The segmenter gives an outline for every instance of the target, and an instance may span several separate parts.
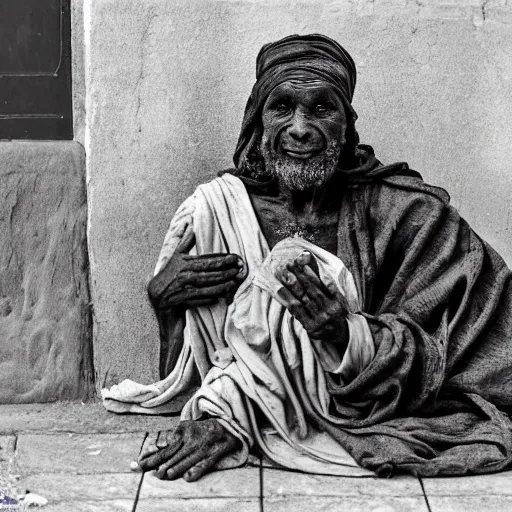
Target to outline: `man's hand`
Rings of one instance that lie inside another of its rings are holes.
[[[182,476],[188,482],[196,481],[213,468],[220,460],[240,447],[240,441],[230,433],[215,419],[207,419],[194,421],[181,421],[176,430],[166,432],[157,442],[158,451],[150,450],[139,455],[138,463],[142,470],[147,471],[157,469],[155,476],[161,479],[173,480]]]
[[[276,276],[293,296],[292,304],[288,308],[293,315],[300,321],[310,338],[341,343],[348,343],[348,326],[346,320],[348,309],[346,299],[335,286],[327,286],[318,278],[317,262],[307,250],[300,255],[292,263],[287,265],[287,269],[279,272]]]
[[[153,277],[148,286],[148,294],[153,307],[157,310],[167,310],[176,306],[194,306],[211,304],[220,298],[233,295],[241,282],[243,273],[243,262],[240,256],[226,253],[192,256],[188,253],[195,243],[195,236],[191,228],[188,228],[172,256],[165,266],[157,275]]]

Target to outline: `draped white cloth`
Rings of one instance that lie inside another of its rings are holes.
[[[365,318],[357,313],[360,307],[352,275],[339,258],[301,238],[287,238],[270,250],[259,225],[244,185],[237,177],[227,174],[199,187],[179,208],[170,225],[155,271],[159,272],[168,261],[186,230],[193,229],[197,242],[190,254],[223,253],[229,252],[239,254],[245,263],[246,277],[229,306],[224,299],[213,305],[187,309],[183,347],[175,367],[168,377],[152,385],[143,385],[127,380],[102,391],[103,403],[111,411],[153,414],[174,411],[173,401],[189,388],[196,365],[203,384],[185,405],[181,414],[181,419],[198,419],[205,413],[218,418],[225,427],[242,441],[243,449],[220,463],[217,467],[232,467],[246,462],[249,448],[256,442],[270,460],[287,468],[322,474],[344,474],[343,467],[358,465],[329,435],[316,433],[307,422],[304,406],[306,400],[319,415],[336,422],[336,418],[329,414],[330,399],[326,384],[325,372],[337,373],[347,383],[370,363],[375,353],[374,341]],[[325,283],[334,283],[347,300],[349,309],[348,322],[350,336],[347,351],[341,356],[336,345],[310,340],[302,325],[286,309],[288,298],[286,291],[274,275],[275,262],[293,258],[306,249],[317,259],[320,278]]]

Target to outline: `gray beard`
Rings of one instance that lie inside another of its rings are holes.
[[[331,141],[325,151],[306,160],[296,160],[283,156],[277,155],[271,151],[270,146],[267,139],[263,138],[260,150],[265,162],[265,168],[270,175],[279,179],[282,184],[291,190],[305,190],[309,188],[323,184],[331,178],[336,169],[341,151],[341,143],[337,141]]]

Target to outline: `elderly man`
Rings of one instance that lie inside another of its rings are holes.
[[[496,252],[476,235],[450,204],[446,191],[428,185],[404,163],[382,165],[369,146],[359,144],[351,102],[357,75],[353,60],[340,45],[323,35],[291,36],[264,46],[257,57],[257,79],[248,102],[234,159],[235,167],[199,188],[175,213],[148,292],[159,322],[162,345],[162,381],[147,387],[126,381],[104,393],[104,403],[110,410],[155,413],[172,411],[177,397],[190,397],[182,412],[180,425],[142,453],[139,462],[143,469],[156,469],[160,478],[196,480],[209,470],[245,463],[249,449],[256,447],[277,464],[299,470],[334,474],[351,461],[384,477],[402,470],[423,476],[494,472],[510,466],[512,458],[512,367],[510,271]]]

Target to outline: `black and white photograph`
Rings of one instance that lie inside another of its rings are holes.
[[[38,510],[49,512],[508,512],[512,505],[512,2],[501,0],[0,0],[0,512]]]

